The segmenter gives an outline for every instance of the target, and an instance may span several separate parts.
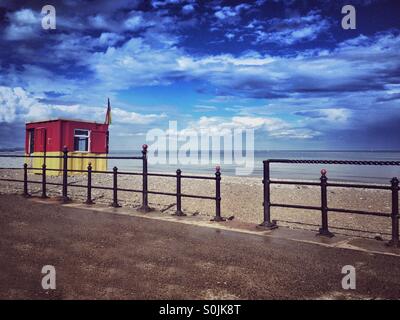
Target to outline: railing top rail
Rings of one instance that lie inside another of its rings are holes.
[[[68,155],[69,160],[70,159],[119,159],[124,160],[122,159],[133,160],[143,160],[143,156],[120,156],[122,157],[116,156],[85,156],[80,156]],[[55,156],[57,155],[20,155],[4,154],[0,154],[0,158],[50,158],[63,159],[63,155]]]
[[[141,156],[120,156],[122,157],[114,156],[80,156],[68,155],[68,158],[75,159],[120,159],[139,160],[143,160],[143,157]],[[60,156],[61,159],[64,156]]]
[[[324,160],[304,159],[268,159],[263,161],[265,164],[266,162],[273,163],[282,163],[305,164],[330,164],[353,165],[363,165],[384,166],[400,166],[400,161],[375,161],[359,160],[361,161],[355,160]]]

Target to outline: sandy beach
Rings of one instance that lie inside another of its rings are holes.
[[[257,224],[262,222],[263,213],[262,200],[262,178],[234,177],[222,175],[221,187],[222,195],[222,216],[227,217],[234,216],[235,220]],[[391,192],[384,190],[376,190],[341,188],[329,188],[328,193],[328,206],[332,207],[391,213]],[[329,213],[329,225],[332,232],[336,233],[373,238],[379,235],[384,239],[390,239],[391,222],[390,218],[342,213]],[[320,187],[304,186],[271,185],[271,202],[279,203],[320,206]],[[276,208],[272,208],[272,219],[277,221],[278,225],[295,228],[318,230],[321,218],[319,211]],[[215,201],[209,200],[182,198],[182,210],[189,215],[202,215],[211,217],[215,216]],[[215,180],[182,179],[182,194],[215,196]],[[149,194],[149,201],[150,206],[166,214],[172,214],[176,209],[175,197]],[[149,191],[175,192],[175,178],[149,176]],[[78,175],[69,177],[69,185],[68,194],[74,201],[81,202],[86,199],[86,189],[72,186],[76,184],[86,184],[86,176]],[[121,206],[138,207],[141,203],[141,193],[119,192],[118,196]],[[118,176],[118,184],[120,188],[142,189],[141,176]],[[0,194],[22,194],[22,183],[0,181]],[[93,199],[97,204],[111,204],[112,191],[93,189],[92,194]],[[93,186],[112,186],[112,176],[107,174],[93,174]],[[1,178],[14,179],[22,179],[22,170],[1,170],[0,174]],[[51,197],[61,196],[61,187],[48,185],[48,194]],[[41,196],[41,184],[29,184],[29,191],[32,195]],[[61,182],[61,177],[47,177],[47,182]],[[42,176],[30,174],[28,179],[40,181]]]

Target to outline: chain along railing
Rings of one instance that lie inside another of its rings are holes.
[[[29,184],[41,184],[41,198],[47,198],[47,186],[62,186],[62,202],[65,203],[72,201],[68,195],[68,173],[83,173],[87,174],[87,184],[74,184],[69,187],[87,188],[87,198],[85,202],[88,205],[93,204],[92,193],[92,189],[111,190],[113,197],[111,206],[116,208],[120,206],[118,200],[118,192],[133,192],[142,194],[142,205],[138,210],[142,212],[149,212],[154,209],[149,206],[148,199],[149,194],[168,196],[176,197],[176,211],[174,215],[179,216],[187,216],[182,210],[182,198],[186,197],[189,198],[211,200],[215,201],[215,216],[211,221],[222,221],[226,220],[221,216],[221,171],[219,166],[216,166],[215,177],[209,176],[183,175],[180,169],[176,170],[176,174],[152,173],[148,173],[147,145],[143,145],[142,150],[142,156],[136,157],[100,156],[96,157],[86,156],[77,156],[69,155],[66,147],[63,148],[63,155],[59,156],[54,156],[46,155],[42,156],[34,155],[12,155],[4,154],[0,156],[4,158],[55,158],[62,159],[63,164],[61,169],[47,169],[45,162],[41,168],[28,167],[27,163],[24,163],[23,168],[0,168],[1,169],[18,170],[23,169],[23,180],[15,179],[0,178],[0,181],[19,182],[23,182],[23,195],[30,198],[29,189]],[[128,172],[118,171],[118,167],[114,167],[112,171],[105,171],[93,170],[90,162],[86,170],[68,169],[68,159],[108,159],[131,160],[142,160],[142,172]],[[181,179],[215,180],[215,196],[211,196],[195,195],[182,193]],[[148,189],[148,176],[176,178],[176,193],[168,192],[154,191]],[[142,189],[118,188],[118,177],[122,175],[137,175],[142,176]],[[92,185],[92,174],[112,174],[113,178],[113,186],[111,187]],[[46,182],[46,171],[55,171],[62,172],[62,183]],[[41,170],[41,181],[28,180],[28,174],[29,170]]]
[[[328,212],[336,212],[387,217],[391,217],[391,239],[387,245],[400,247],[399,236],[399,181],[397,177],[392,178],[389,185],[358,184],[340,183],[332,183],[328,182],[327,173],[326,169],[321,170],[320,182],[308,182],[289,180],[291,181],[270,180],[270,163],[301,164],[329,164],[352,165],[375,166],[400,166],[400,161],[356,161],[334,160],[301,160],[279,159],[263,160],[263,205],[264,213],[263,222],[258,226],[271,230],[278,227],[275,221],[271,221],[271,207],[276,207],[296,209],[317,210],[321,212],[321,226],[318,235],[329,237],[333,237],[335,235],[329,231],[328,220]],[[386,190],[391,191],[392,197],[392,209],[391,213],[375,212],[328,207],[327,189],[335,187]],[[321,206],[310,206],[290,204],[275,203],[271,203],[271,195],[270,188],[271,184],[294,185],[319,186],[321,190]]]

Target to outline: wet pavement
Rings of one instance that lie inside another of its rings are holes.
[[[189,219],[179,221],[153,213],[144,216],[131,214],[128,209],[91,208],[74,205],[63,206],[53,203],[41,203],[16,196],[0,195],[0,298],[47,299],[344,299],[348,298],[363,299],[400,298],[400,260],[398,249],[384,249],[383,242],[342,237],[322,239],[309,232],[301,232],[282,228],[270,232],[260,232],[250,226],[242,226],[237,222],[230,225],[215,224],[211,227],[204,221]],[[41,270],[44,265],[53,265],[56,269],[56,290],[44,290],[41,286],[42,275]],[[353,265],[356,271],[356,290],[343,290],[341,283],[344,276],[341,272],[344,265]]]

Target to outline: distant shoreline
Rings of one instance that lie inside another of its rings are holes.
[[[24,151],[24,148],[0,148],[0,152],[11,152]]]
[[[256,153],[265,152],[333,152],[331,153],[338,152],[344,152],[365,153],[385,153],[400,152],[400,148],[399,150],[384,149],[380,150],[379,149],[373,150],[365,150],[361,149],[353,150],[349,149],[345,150],[339,149],[328,149],[330,150],[324,149],[303,149],[305,150],[299,149],[258,149],[253,151]],[[122,153],[136,151],[141,152],[140,148],[136,149],[111,149],[109,153]],[[0,152],[9,152],[24,151],[24,147],[17,147],[13,148],[0,148]],[[198,152],[206,151],[210,152],[219,150],[200,150]],[[227,150],[230,151],[241,151],[239,150]],[[179,151],[178,149],[173,151]],[[164,151],[169,151],[167,150],[161,150]],[[220,150],[222,152],[225,150]]]

